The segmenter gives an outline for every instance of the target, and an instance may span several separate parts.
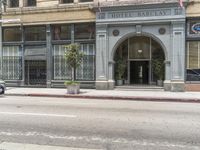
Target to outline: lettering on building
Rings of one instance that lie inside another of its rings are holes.
[[[130,11],[126,12],[128,11],[124,12],[126,11],[120,12],[108,12],[107,16],[105,17],[106,16],[102,17],[101,14],[102,13],[99,13],[99,17],[97,18],[102,19],[107,19],[105,18],[110,19],[128,18],[141,17],[150,17],[163,16],[167,16],[171,15],[171,10],[169,9],[164,9],[162,10],[150,10],[134,11]]]

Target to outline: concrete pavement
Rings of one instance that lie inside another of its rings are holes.
[[[129,100],[138,100],[143,101],[141,100],[148,101],[165,101],[186,102],[193,102],[200,103],[200,92],[170,92],[164,91],[161,89],[154,89],[150,90],[140,89],[125,89],[105,90],[85,89],[80,89],[81,93],[79,94],[73,95],[67,94],[67,90],[64,88],[31,88],[11,87],[7,87],[5,96],[6,95],[13,96],[32,96],[55,97],[76,98],[83,98],[100,99]]]

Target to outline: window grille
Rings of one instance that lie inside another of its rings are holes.
[[[94,80],[95,78],[95,51],[94,44],[81,44],[80,47],[81,51],[83,51],[85,55],[84,56],[83,61],[80,67],[78,69],[77,67],[76,74],[76,79],[79,80]]]
[[[3,49],[3,57],[2,64],[3,62],[2,66],[3,64],[2,71],[2,76],[4,80],[21,80],[22,76],[22,57],[21,50],[19,46],[4,46]]]
[[[65,57],[64,55],[65,51],[64,45],[54,45],[53,48],[54,52],[53,56],[54,66],[54,80],[66,80],[66,79],[70,80],[71,78],[71,71],[69,67],[66,62]]]
[[[83,59],[83,61],[80,67],[76,69],[76,79],[74,80],[88,80],[86,81],[94,80],[95,78],[95,51],[94,44],[81,44],[80,47],[81,51],[83,51],[85,55]],[[64,55],[65,51],[64,45],[55,45],[53,46],[54,52],[53,56],[54,64],[54,80],[66,80],[66,79],[70,80],[71,78],[71,70],[68,65],[67,66],[66,60]]]

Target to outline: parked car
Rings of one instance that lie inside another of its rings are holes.
[[[5,93],[6,85],[5,86],[5,81],[1,80],[0,81],[0,95]]]
[[[200,69],[187,69],[187,81],[200,81]]]

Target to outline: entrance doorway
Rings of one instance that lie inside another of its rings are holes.
[[[26,85],[46,85],[46,61],[44,60],[26,60],[25,63],[25,81]]]
[[[118,47],[116,51],[114,59],[115,63],[115,75],[115,80],[118,80],[119,78],[125,82],[122,83],[127,84],[150,84],[155,85],[157,84],[157,80],[164,80],[165,76],[164,77],[165,71],[165,63],[164,65],[165,55],[163,49],[159,43],[157,41],[150,37],[144,36],[135,36],[127,39],[122,42]],[[121,73],[119,77],[119,72]],[[119,67],[119,66],[123,66],[124,67]]]
[[[150,82],[148,81],[149,75],[149,61],[130,61],[130,84],[147,84]]]

